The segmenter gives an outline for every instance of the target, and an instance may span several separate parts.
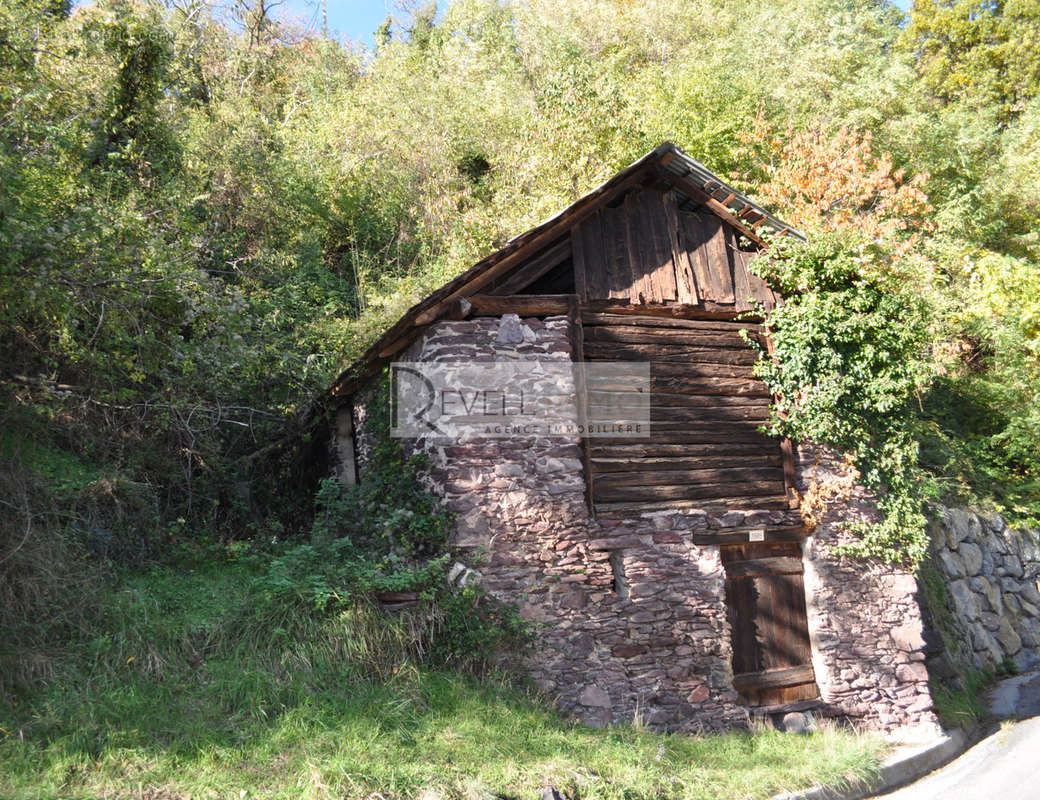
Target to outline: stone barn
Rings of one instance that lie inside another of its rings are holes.
[[[366,412],[374,381],[391,362],[437,365],[505,365],[511,390],[544,394],[554,366],[573,370],[574,384],[557,395],[551,426],[503,435],[416,433],[407,444],[430,454],[432,488],[456,514],[459,558],[477,568],[485,588],[540,624],[537,646],[525,668],[562,709],[593,725],[639,720],[662,730],[719,730],[745,725],[750,717],[811,710],[884,730],[933,722],[915,577],[897,568],[842,559],[832,549],[842,541],[841,522],[876,514],[871,498],[844,474],[841,462],[819,448],[768,438],[758,429],[767,418],[770,396],[753,372],[755,338],[767,344],[760,316],[781,300],[747,265],[766,245],[763,234],[800,235],[671,144],[666,142],[554,217],[515,238],[409,310],[330,390],[336,410],[333,455],[341,481],[365,480]],[[644,423],[618,431],[591,396],[600,391],[640,411]],[[582,383],[600,364],[632,365],[647,383]],[[799,509],[800,497],[842,484],[809,528]]]

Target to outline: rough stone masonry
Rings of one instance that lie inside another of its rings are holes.
[[[590,517],[579,440],[570,435],[446,441],[415,439],[411,444],[431,456],[430,486],[458,517],[455,543],[491,593],[518,605],[522,613],[542,627],[526,667],[541,688],[555,698],[559,707],[593,726],[639,719],[655,728],[673,730],[721,730],[745,725],[750,713],[732,687],[730,634],[724,599],[724,575],[718,545],[694,545],[691,536],[724,529],[800,524],[797,512],[751,510],[716,514],[695,510],[646,513],[630,518]],[[870,497],[858,489],[849,499],[832,502],[819,527],[804,545],[809,626],[823,713],[855,717],[866,727],[886,730],[933,720],[925,666],[921,619],[914,576],[895,568],[848,561],[834,555],[841,519],[873,513]],[[531,361],[572,359],[567,317],[528,318],[507,315],[437,323],[429,328],[400,361]],[[362,477],[371,434],[366,428],[365,393],[360,393],[350,409]],[[823,471],[840,468],[819,451],[801,452],[800,479],[805,487]],[[522,380],[535,387],[540,379],[535,363]],[[578,420],[574,402],[559,410],[560,416]]]

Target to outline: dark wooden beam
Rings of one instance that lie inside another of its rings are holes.
[[[779,688],[813,682],[815,677],[812,665],[802,665],[795,667],[765,670],[734,675],[733,685],[738,691],[751,690],[759,690],[773,688]]]
[[[728,578],[749,578],[770,575],[800,574],[804,571],[801,558],[779,556],[739,561],[733,561],[725,564],[725,571]]]
[[[743,544],[750,541],[752,535],[763,535],[761,541],[768,542],[781,542],[788,541],[799,542],[808,536],[808,531],[804,525],[770,528],[758,528],[722,529],[711,532],[695,532],[691,538],[692,544],[705,545]]]
[[[674,303],[650,304],[638,304],[615,300],[590,301],[581,305],[582,314],[590,313],[669,318],[683,320],[745,321],[756,324],[762,322],[761,318],[754,314],[735,310],[733,306],[726,306],[704,301],[697,306]]]
[[[568,314],[574,295],[475,295],[467,298],[472,307],[472,314],[478,316],[496,316],[509,313],[532,317]]]

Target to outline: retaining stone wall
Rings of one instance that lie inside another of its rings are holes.
[[[719,730],[745,725],[749,714],[732,686],[730,633],[724,601],[724,576],[718,546],[693,545],[692,535],[717,529],[799,524],[798,512],[741,510],[718,515],[695,510],[643,514],[635,518],[589,518],[579,440],[569,436],[441,442],[417,439],[412,446],[425,450],[431,458],[430,486],[458,516],[456,544],[480,573],[485,587],[543,626],[527,668],[540,687],[554,697],[560,707],[592,725],[641,720],[657,728],[675,730]],[[833,557],[830,547],[841,538],[835,524],[842,513],[867,513],[872,506],[866,496],[851,502],[835,503],[820,529],[805,545],[806,581],[817,678],[826,704],[824,712],[858,717],[869,727],[888,729],[931,720],[914,579],[893,569],[870,568]],[[402,357],[402,361],[571,359],[567,318],[523,319],[507,316],[435,323]],[[364,394],[354,398],[353,423],[362,478],[369,439]],[[578,420],[574,403],[559,410],[562,419]],[[806,451],[800,463],[820,469]],[[808,466],[800,469],[805,483],[811,480]]]
[[[1011,530],[999,514],[972,509],[942,508],[933,521],[931,534],[933,562],[946,581],[945,614],[936,614],[936,625],[944,635],[947,651],[945,664],[941,658],[936,667],[949,672],[951,677],[965,667],[993,669],[1011,661],[1019,671],[1040,666],[1040,532],[1031,529]]]

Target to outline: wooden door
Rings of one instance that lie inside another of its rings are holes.
[[[818,694],[811,659],[811,649],[808,631],[800,545],[795,542],[751,542],[722,546],[721,551],[726,575],[725,590],[728,615],[732,634],[734,687],[750,705],[769,705],[816,698]]]

